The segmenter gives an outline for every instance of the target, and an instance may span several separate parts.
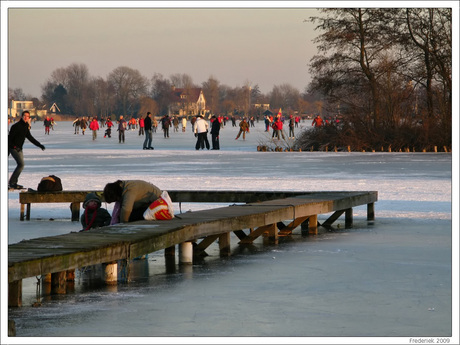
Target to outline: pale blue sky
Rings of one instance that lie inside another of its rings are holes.
[[[7,13],[8,27],[8,87],[13,88],[22,88],[25,93],[41,97],[41,87],[55,69],[68,66],[73,63],[86,64],[91,75],[106,78],[111,71],[120,66],[127,66],[140,71],[142,75],[150,79],[154,73],[160,73],[167,78],[173,73],[188,73],[195,83],[200,85],[212,75],[221,83],[233,87],[258,84],[263,94],[271,91],[274,85],[287,83],[297,88],[302,92],[309,82],[308,63],[317,50],[312,41],[317,34],[312,23],[304,21],[319,13],[313,8],[300,7],[292,8],[190,8],[152,8],[152,2],[146,2],[144,8],[21,8],[10,6]],[[100,6],[105,6],[111,2],[102,2]],[[50,2],[55,7],[60,2]],[[297,4],[306,6],[306,1]]]

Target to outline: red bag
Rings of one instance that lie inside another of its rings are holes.
[[[172,202],[167,192],[163,191],[160,197],[152,203],[144,213],[143,215],[145,220],[169,220],[174,218],[174,214],[173,209]]]

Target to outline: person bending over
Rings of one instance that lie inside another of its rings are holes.
[[[119,203],[119,217],[115,211],[115,206],[112,216],[112,220],[111,224],[131,222],[144,219],[143,214],[153,201],[157,200],[161,195],[162,191],[156,186],[148,182],[140,180],[118,180],[114,182],[106,184],[103,193],[105,201],[108,203],[114,202]]]

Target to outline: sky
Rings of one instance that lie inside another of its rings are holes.
[[[318,34],[309,18],[319,14],[316,8],[306,7],[308,2],[288,2],[276,3],[283,8],[268,8],[268,2],[257,2],[250,8],[242,8],[247,2],[239,2],[238,7],[233,3],[222,9],[210,6],[223,6],[223,2],[205,2],[206,8],[184,8],[176,2],[167,2],[168,8],[152,8],[159,3],[141,2],[138,8],[139,2],[129,2],[130,8],[102,8],[116,2],[49,2],[46,8],[43,2],[20,2],[8,1],[4,6],[9,6],[7,11],[8,88],[22,88],[25,94],[40,98],[42,85],[48,80],[55,69],[68,67],[71,63],[85,64],[88,68],[90,76],[106,78],[109,73],[119,66],[126,66],[137,70],[149,79],[157,72],[167,78],[177,73],[190,75],[194,83],[200,85],[212,75],[222,84],[232,87],[258,85],[261,92],[269,93],[275,85],[288,84],[303,92],[310,80],[308,64],[317,50],[312,41]],[[197,2],[188,2],[187,7]]]

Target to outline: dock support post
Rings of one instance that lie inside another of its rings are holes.
[[[226,256],[230,256],[231,251],[231,247],[230,243],[231,243],[230,237],[230,232],[226,233],[219,235],[219,244],[220,256],[224,257]]]
[[[67,270],[66,273],[66,281],[71,282],[75,280],[75,269],[70,269],[72,270]]]
[[[52,273],[51,276],[51,292],[54,294],[65,294],[66,292],[66,277],[67,273],[66,271],[62,271],[60,272]]]
[[[374,203],[370,203],[368,204],[367,205],[367,220],[375,220]]]
[[[265,235],[264,236],[264,244],[278,244],[279,238],[278,225],[275,223],[268,226],[268,229]]]
[[[308,230],[309,226],[309,217],[307,217],[306,220],[304,220],[301,224],[301,231],[303,232]]]
[[[16,335],[16,330],[15,321],[9,319],[8,322],[8,337],[15,337]]]
[[[117,283],[118,273],[118,265],[116,261],[115,262],[107,263],[103,264],[104,276],[104,281],[108,284],[115,284]]]
[[[24,221],[24,218],[27,220],[30,220],[30,210],[31,204],[29,203],[25,204],[21,204],[20,207],[20,221]],[[24,217],[24,211],[26,205],[26,216]]]
[[[175,255],[175,246],[173,246],[165,248],[164,252],[164,256],[166,257],[170,256],[174,257]]]
[[[72,202],[70,207],[71,209],[71,214],[72,212],[71,219],[73,221],[79,221],[80,215],[80,202]]]
[[[193,262],[193,246],[192,242],[188,241],[189,242],[184,242],[179,245],[179,264],[192,264]]]
[[[166,272],[171,273],[175,273],[176,271],[176,267],[175,256],[176,250],[175,246],[173,246],[165,248],[164,253],[165,260]]]
[[[309,234],[312,234],[317,235],[318,233],[318,227],[317,222],[318,224],[318,219],[317,215],[311,215],[309,218]]]
[[[8,284],[8,306],[11,307],[21,307],[22,305],[22,280],[17,280],[19,281],[14,281]]]
[[[353,223],[353,209],[351,208],[345,210],[345,227],[347,228],[352,227]]]

